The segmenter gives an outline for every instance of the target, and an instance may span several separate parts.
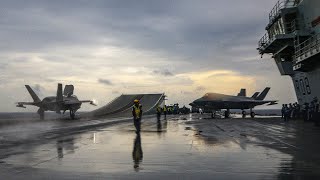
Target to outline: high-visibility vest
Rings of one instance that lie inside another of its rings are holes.
[[[163,109],[164,112],[168,111],[167,110],[166,106],[164,106]]]
[[[141,115],[141,107],[143,107],[139,104],[138,108],[136,105],[133,106],[135,114],[135,115],[138,119]]]

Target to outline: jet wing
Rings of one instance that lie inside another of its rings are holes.
[[[278,101],[269,101],[268,103],[270,104],[267,104],[267,106],[274,105],[278,104]]]
[[[16,107],[27,108],[23,105],[32,105],[36,106],[38,104],[34,102],[17,102],[16,105]]]
[[[90,103],[92,105],[97,106],[97,104],[92,100],[83,100],[79,102],[84,103]]]

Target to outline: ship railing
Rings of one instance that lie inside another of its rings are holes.
[[[297,19],[296,19],[291,22],[285,24],[286,32],[283,28],[281,31],[279,30],[275,32],[272,33],[272,34],[268,32],[261,38],[258,44],[259,49],[263,49],[267,47],[271,42],[275,40],[277,35],[282,35],[294,33],[301,28],[301,24],[299,20]]]
[[[269,35],[268,33],[265,33],[263,37],[262,37],[258,43],[259,50],[260,49],[262,49],[266,47],[269,43],[270,42]]]
[[[311,55],[315,49],[316,50],[319,51],[320,47],[320,34],[316,34],[313,36],[301,43],[296,46],[295,47],[295,52],[294,59],[296,63],[300,57],[306,56],[310,53]]]
[[[279,0],[273,8],[269,14],[269,22],[272,23],[274,19],[278,16],[279,16],[281,10],[285,8],[287,8],[296,7],[299,2],[298,0]]]

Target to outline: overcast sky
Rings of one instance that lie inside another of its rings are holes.
[[[14,103],[18,101],[28,101],[32,100],[25,88],[25,84],[31,85],[41,98],[55,94],[57,83],[70,84],[75,84],[75,94],[81,99],[96,99],[101,106],[123,93],[166,93],[170,103],[178,102],[182,105],[186,105],[207,92],[237,94],[241,88],[247,88],[248,95],[252,95],[256,91],[260,91],[267,86],[272,87],[267,99],[279,99],[281,103],[292,102],[296,100],[290,78],[280,75],[273,60],[267,56],[261,59],[256,49],[257,43],[266,31],[264,29],[268,21],[268,14],[277,0],[174,0],[113,0],[73,0],[37,1],[31,0],[25,1],[1,0],[0,8],[0,111],[35,111],[35,108],[17,109]],[[84,104],[82,110],[90,110],[95,108]]]

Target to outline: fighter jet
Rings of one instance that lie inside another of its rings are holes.
[[[26,108],[25,105],[31,105],[39,107],[38,111],[36,112],[40,115],[40,119],[44,119],[44,112],[47,111],[53,111],[59,114],[63,111],[63,115],[68,109],[70,111],[70,115],[71,119],[75,119],[75,112],[79,109],[80,109],[82,103],[89,103],[96,106],[96,104],[91,100],[78,100],[77,96],[73,95],[74,90],[74,86],[72,85],[66,85],[64,89],[64,91],[62,91],[62,84],[59,83],[58,86],[57,90],[57,94],[56,96],[52,96],[46,97],[42,100],[39,98],[29,85],[25,85],[26,88],[31,96],[33,100],[33,102],[17,102],[17,103],[16,107],[25,108]]]
[[[245,109],[250,109],[250,114],[252,118],[254,118],[255,114],[252,109],[256,106],[266,104],[270,105],[274,105],[277,104],[277,100],[266,101],[264,100],[270,89],[270,87],[266,87],[262,92],[263,93],[256,92],[251,96],[253,97],[246,97],[246,89],[241,89],[237,96],[227,95],[215,93],[208,93],[206,94],[202,97],[196,100],[189,104],[191,106],[197,108],[202,108],[208,110],[212,110],[212,115],[214,118],[214,114],[216,110],[226,109],[227,111],[225,113],[225,118],[228,118],[230,113],[230,109],[241,109],[244,116],[246,114]]]

